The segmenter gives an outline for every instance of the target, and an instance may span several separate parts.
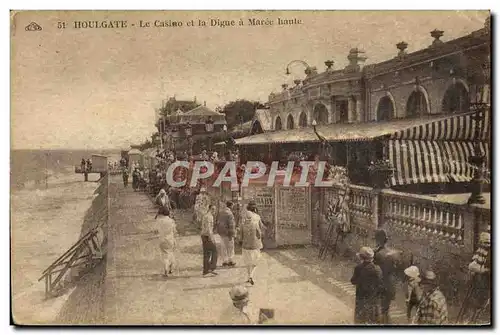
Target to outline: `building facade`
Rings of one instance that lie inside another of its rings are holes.
[[[476,155],[479,149],[486,158],[486,163],[481,169],[491,170],[489,157],[491,152],[490,73],[491,36],[489,20],[486,20],[484,27],[465,36],[444,43],[441,39],[445,32],[436,29],[430,32],[429,47],[410,53],[405,52],[409,43],[401,42],[396,44],[394,57],[383,62],[363,66],[366,57],[362,51],[356,48],[350,50],[347,56],[349,63],[343,70],[333,70],[333,61],[325,61],[326,70],[321,73],[301,61],[306,67],[304,81],[294,80],[295,86],[290,88],[284,83],[281,92],[270,94],[268,104],[272,132],[239,139],[235,143],[248,152],[267,152],[274,157],[285,160],[298,151],[307,155],[325,153],[331,164],[345,166],[353,182],[364,184],[371,181],[367,169],[374,161],[387,161],[396,170],[390,184],[395,187],[427,184],[430,188],[432,183],[438,188],[451,182],[469,182],[477,169],[471,162],[471,157]],[[475,121],[474,108],[478,102],[484,103],[486,108],[479,121]],[[327,146],[320,148],[320,139]],[[477,140],[481,142],[477,150]]]
[[[357,48],[351,49],[348,55],[349,65],[339,70],[333,70],[333,61],[325,61],[326,70],[320,74],[314,67],[306,67],[306,76],[303,81],[295,80],[295,86],[289,87],[284,83],[281,92],[269,94],[268,103],[272,120],[272,130],[286,130],[311,126],[313,119],[317,124],[352,123],[421,117],[420,116],[453,113],[467,111],[477,85],[484,85],[481,69],[484,64],[489,62],[491,45],[490,24],[488,18],[484,28],[462,37],[444,43],[441,39],[445,32],[437,30],[430,32],[429,47],[412,53],[407,53],[408,42],[396,43],[395,57],[384,62],[362,66],[366,58],[363,52]]]

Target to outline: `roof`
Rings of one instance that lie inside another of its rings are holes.
[[[445,119],[450,118],[450,115],[431,116],[415,119],[403,119],[388,121],[369,122],[345,124],[341,123],[325,125],[317,127],[318,132],[327,140],[332,142],[357,141],[365,141],[384,136],[432,122]],[[271,132],[250,136],[236,140],[236,145],[246,145],[278,143],[318,142],[318,138],[311,127]]]
[[[211,117],[215,124],[226,124],[225,114],[219,113],[210,109],[205,106],[199,106],[195,108],[183,113],[176,113],[172,115],[168,116],[168,120],[174,124],[181,123],[186,123],[188,122],[192,124],[203,124],[207,121],[207,117]]]
[[[340,69],[342,70],[326,71],[313,76],[311,76],[304,81],[304,85],[306,86],[314,84],[340,80],[352,79],[353,80],[360,79],[362,73],[359,71],[351,71],[344,69]]]
[[[403,58],[396,57],[386,61],[374,64],[369,64],[364,66],[364,73],[370,76],[382,74],[388,71],[392,71],[409,66],[416,63],[424,61],[429,61],[434,58],[439,58],[455,52],[460,52],[466,49],[484,44],[491,43],[490,39],[490,35],[487,30],[482,29],[459,38],[444,42],[438,46],[433,46],[410,53],[406,54]]]
[[[268,131],[272,129],[272,117],[269,109],[257,109],[255,112],[254,118],[253,118],[252,123],[258,120],[264,132]]]
[[[210,109],[205,106],[199,106],[195,108],[188,111],[183,114],[186,115],[194,115],[213,116],[217,116],[224,115]]]
[[[135,149],[131,149],[128,153],[129,155],[132,154],[141,154],[143,153],[139,150],[134,148]]]

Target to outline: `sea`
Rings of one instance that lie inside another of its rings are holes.
[[[120,151],[47,150],[13,150],[11,154],[11,217],[11,280],[12,314],[16,324],[49,324],[55,320],[72,290],[57,298],[45,299],[45,281],[38,281],[43,271],[78,240],[82,228],[83,218],[95,195],[93,194],[98,185],[99,175],[89,175],[89,182],[83,182],[83,176],[74,173],[74,166],[79,165],[82,158],[90,158],[92,154],[108,155],[108,161],[119,161]]]

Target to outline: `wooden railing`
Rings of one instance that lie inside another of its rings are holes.
[[[99,227],[95,227],[83,236],[72,246],[47,268],[43,272],[38,281],[45,279],[45,294],[46,298],[57,296],[60,291],[64,288],[61,282],[63,280],[64,276],[71,268],[75,268],[81,266],[90,266],[94,260],[100,260],[102,257],[102,253],[100,244],[97,238]]]

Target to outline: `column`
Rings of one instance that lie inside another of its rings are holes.
[[[357,95],[359,96],[356,96],[355,111],[356,109],[356,120],[353,121],[357,122],[361,122],[362,118],[362,109],[363,109],[362,105],[361,96]]]
[[[336,109],[336,97],[334,96],[331,97],[331,101],[330,105],[331,105],[330,111],[331,109],[331,118],[330,123],[337,123],[339,119],[339,117],[338,113]]]
[[[356,100],[351,97],[348,97],[348,122],[350,123],[356,121],[354,120],[355,116],[355,111],[354,113],[356,106]]]

